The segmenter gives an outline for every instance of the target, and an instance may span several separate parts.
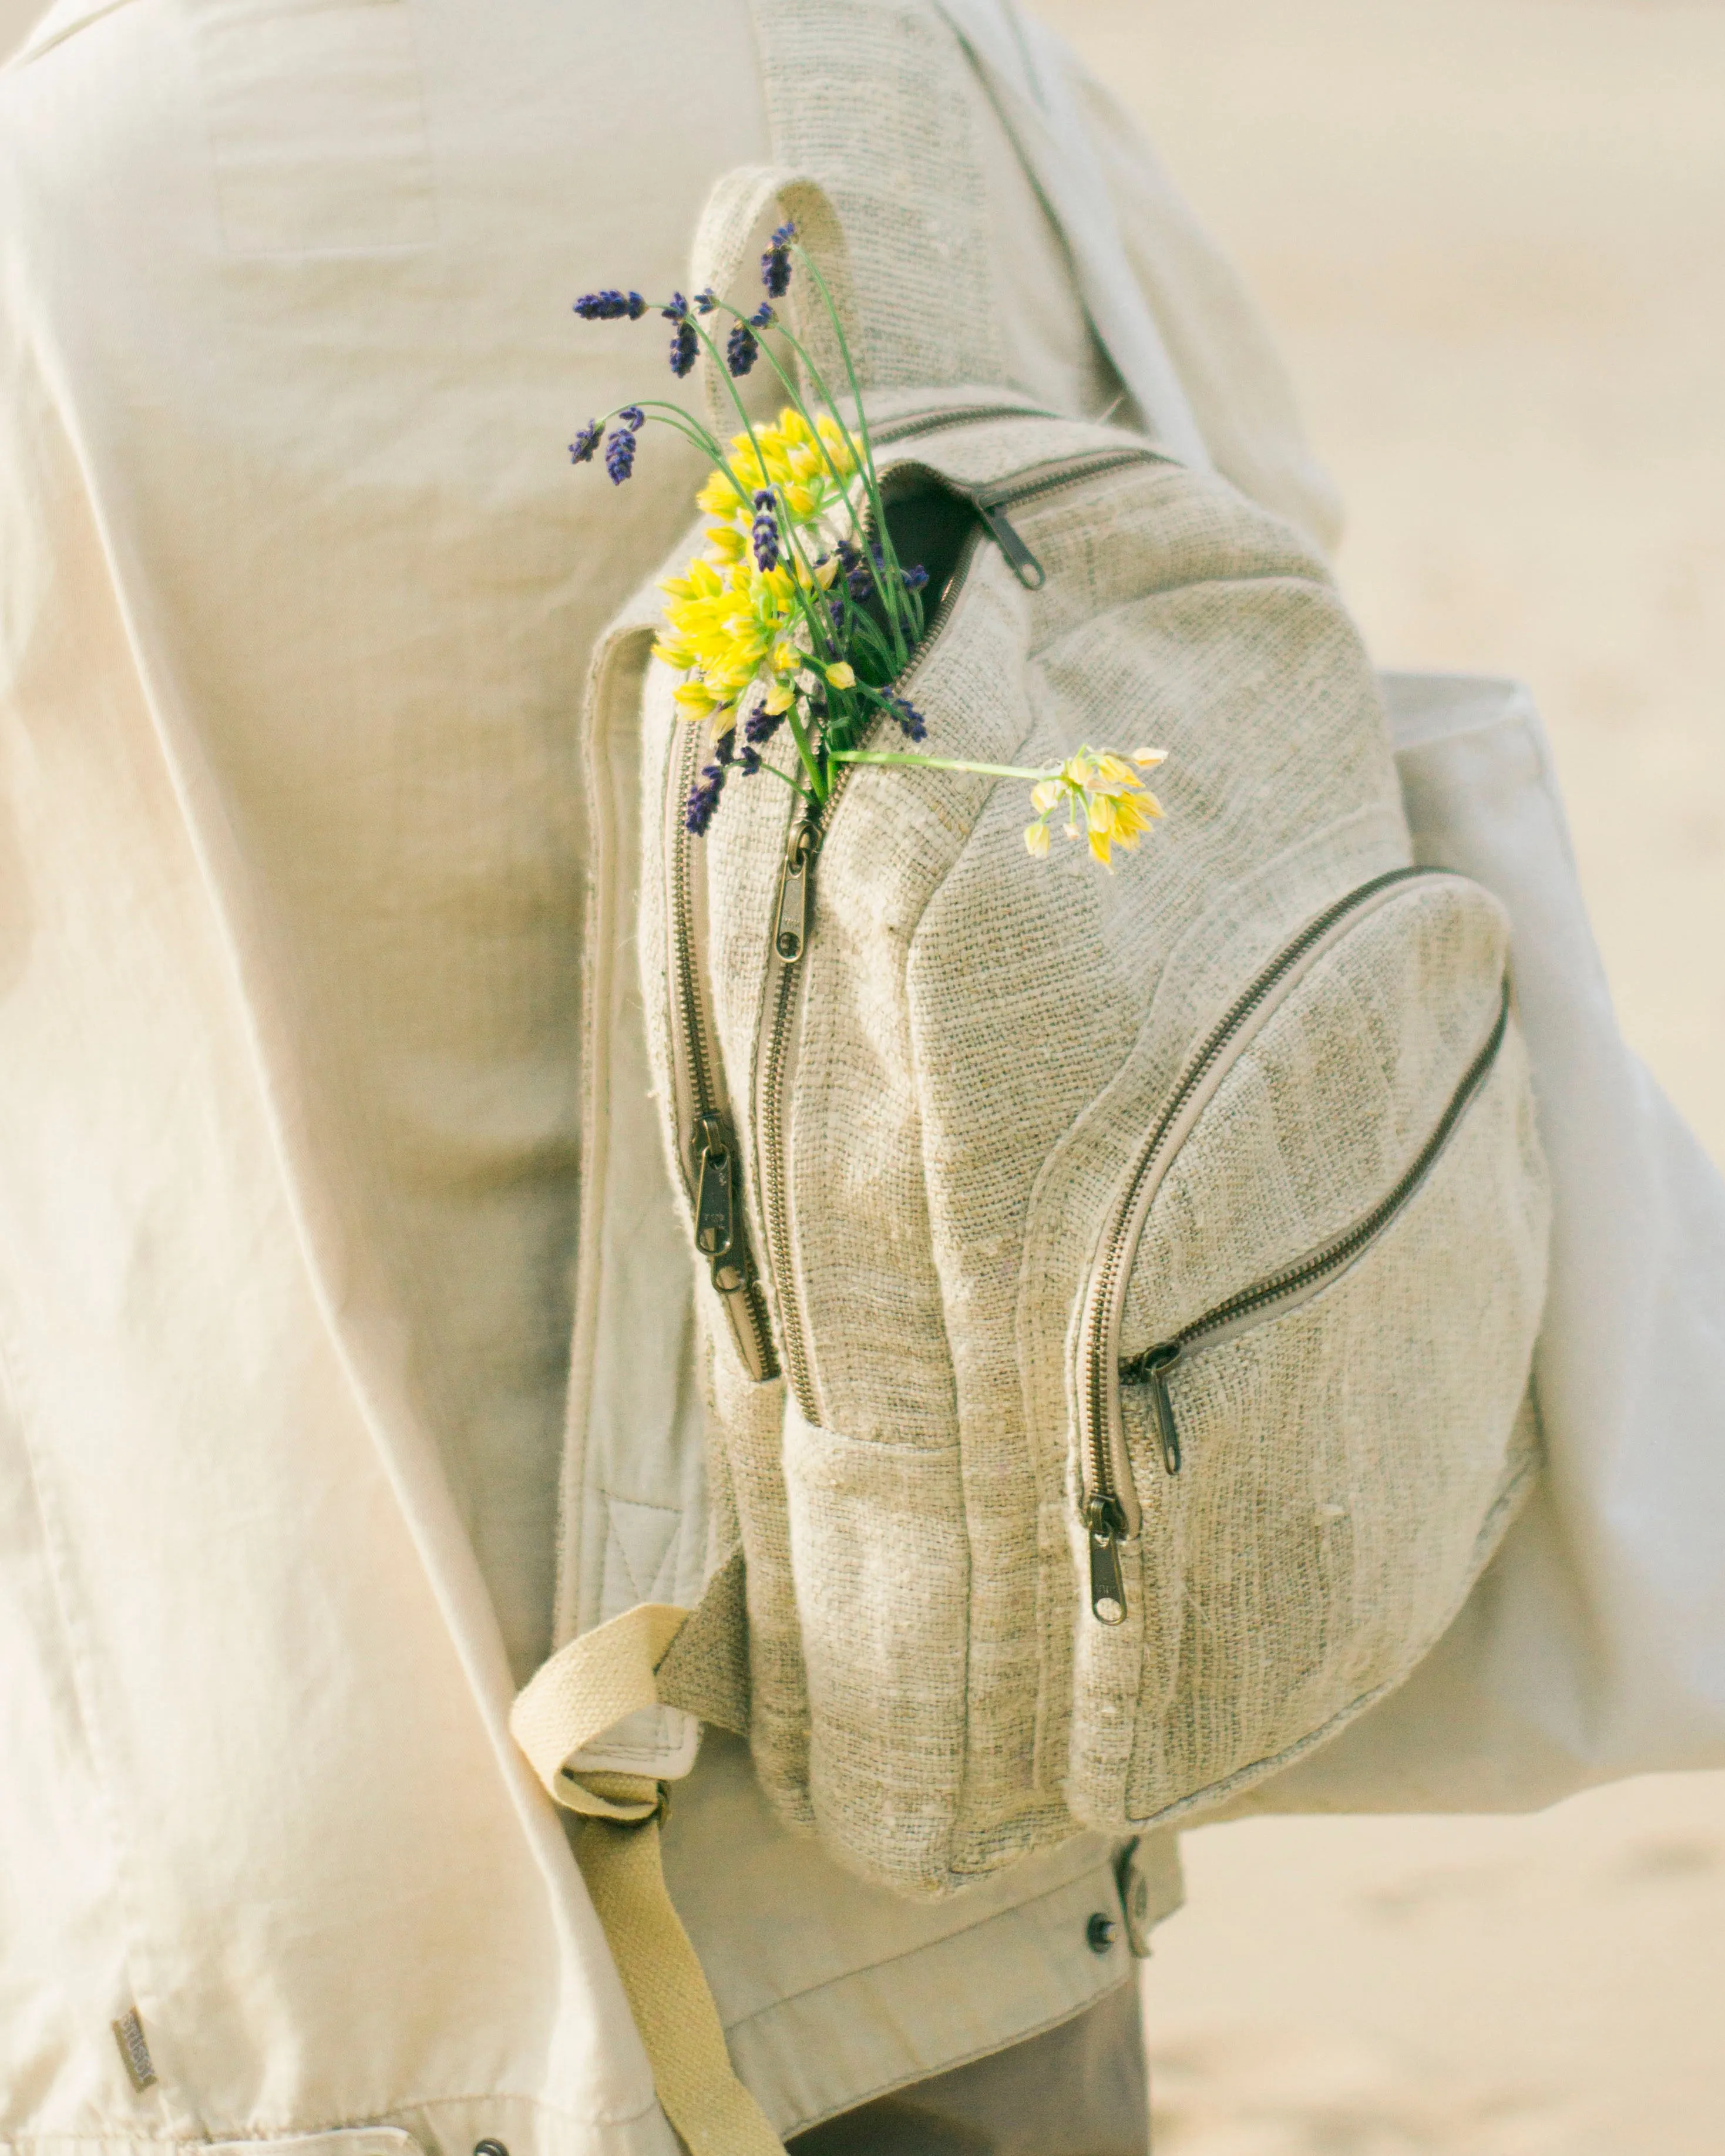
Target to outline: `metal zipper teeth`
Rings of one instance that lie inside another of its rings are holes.
[[[690,895],[690,835],[679,814],[677,841],[670,850],[670,911],[674,925],[677,1006],[689,1066],[696,1117],[712,1111],[713,1098],[708,1057],[694,974],[692,904]],[[680,765],[674,757],[672,773],[680,805],[692,790],[698,773],[701,744],[697,727],[685,726]]]
[[[674,927],[676,1008],[687,1057],[693,1107],[692,1129],[680,1134],[680,1165],[687,1177],[691,1205],[696,1204],[701,1178],[696,1162],[696,1141],[704,1122],[716,1122],[734,1156],[735,1135],[721,1115],[713,1076],[717,1062],[707,1040],[696,972],[691,878],[692,837],[679,814],[670,855],[670,914]],[[765,1305],[753,1270],[733,1172],[732,1235],[729,1249],[708,1263],[714,1286],[721,1296],[745,1367],[762,1383],[778,1375]],[[702,746],[698,726],[687,726],[682,757],[671,759],[670,772],[679,785],[678,803],[685,800],[699,772]],[[742,1277],[736,1287],[721,1286],[717,1276],[720,1258],[732,1257]]]
[[[1098,1500],[1121,1517],[1108,1439],[1107,1385],[1117,1378],[1102,1351],[1109,1313],[1132,1254],[1127,1229],[1133,1215],[1137,1192],[1158,1162],[1167,1138],[1183,1107],[1247,1018],[1307,952],[1349,913],[1390,886],[1431,873],[1415,866],[1386,872],[1343,896],[1319,915],[1265,968],[1215,1025],[1186,1071],[1138,1158],[1116,1217],[1091,1301],[1083,1346],[1090,1485],[1086,1496],[1093,1503]]]
[[[1164,454],[1145,445],[1081,454],[1066,461],[1060,470],[976,490],[972,498],[984,512],[1008,507],[1086,478],[1101,475],[1111,470],[1143,463],[1164,463],[1169,461]]]
[[[792,1255],[783,1075],[789,1045],[793,1010],[813,908],[814,868],[827,829],[855,767],[839,765],[826,798],[814,813],[792,817],[770,925],[766,1010],[758,1065],[757,1123],[761,1209],[768,1261],[778,1292],[781,1339],[788,1382],[805,1419],[817,1421],[819,1407]],[[979,531],[967,541],[941,602],[927,621],[917,647],[893,686],[901,695],[916,675],[958,600],[981,541]],[[784,916],[787,880],[799,844],[803,850],[801,905],[805,929],[793,952],[783,950],[778,938]],[[872,723],[860,737],[859,746],[875,731]]]
[[[818,1421],[819,1408],[792,1250],[783,1076],[789,1046],[793,1005],[813,906],[814,867],[826,832],[855,767],[839,766],[826,799],[813,814],[792,820],[773,906],[762,1048],[757,1058],[757,1120],[761,1209],[768,1262],[778,1291],[782,1348],[788,1379],[802,1414],[811,1422]],[[970,500],[1021,581],[1034,588],[1044,580],[1041,568],[1002,512],[1007,507],[1111,470],[1137,463],[1164,460],[1153,450],[1136,449],[1089,454],[995,489],[957,490]],[[978,531],[966,542],[948,586],[894,689],[903,696],[922,666],[963,589],[982,536]],[[988,416],[1036,417],[1018,407],[972,407],[959,413],[940,413],[924,422],[904,422],[891,438],[901,440]],[[803,880],[798,895],[804,927],[793,952],[779,946],[788,877],[795,873]]]
[[[953,428],[995,419],[1014,418],[1052,420],[1061,416],[1046,409],[1015,404],[991,403],[946,408],[887,421],[869,433],[871,445],[885,446]]]
[[[964,490],[998,544],[1020,585],[1032,590],[1042,588],[1046,572],[1005,513],[1008,509],[1083,480],[1142,463],[1166,461],[1158,453],[1146,447],[1082,454],[1042,473],[989,486]]]
[[[1208,1336],[1235,1327],[1238,1322],[1295,1297],[1301,1299],[1353,1263],[1390,1225],[1425,1182],[1494,1065],[1506,1035],[1511,1006],[1507,982],[1491,1034],[1461,1080],[1425,1145],[1384,1199],[1332,1245],[1212,1308],[1164,1342],[1119,1364],[1121,1383],[1154,1383],[1165,1393],[1165,1374],[1189,1350],[1201,1346]],[[1158,1404],[1166,1464],[1171,1472],[1178,1471],[1179,1452],[1171,1414]]]

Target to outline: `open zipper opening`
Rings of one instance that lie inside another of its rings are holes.
[[[752,1261],[743,1205],[740,1162],[710,1009],[703,910],[696,906],[696,866],[683,811],[705,753],[701,729],[691,725],[666,763],[667,891],[673,1033],[680,1071],[675,1089],[680,1158],[695,1216],[696,1241],[722,1299],[740,1358],[757,1381],[780,1374],[765,1298]],[[815,865],[829,826],[855,767],[840,766],[821,805],[793,804],[775,896],[755,1070],[754,1126],[763,1254],[775,1287],[786,1375],[804,1415],[817,1419],[818,1405],[793,1249],[786,1108],[804,952],[812,927]],[[1038,589],[1045,577],[1007,513],[1020,503],[1117,467],[1167,459],[1148,444],[1077,455],[991,487],[967,489],[937,475],[940,485],[972,506],[979,519],[907,665],[891,685],[906,694],[960,598],[983,531],[993,538],[1022,584]],[[1045,419],[1059,416],[1022,403],[978,403],[906,415],[873,430],[874,444],[883,447],[959,426],[1004,418]]]
[[[839,765],[824,803],[793,804],[775,896],[756,1060],[755,1124],[760,1209],[767,1262],[774,1288],[786,1375],[800,1410],[809,1422],[820,1422],[820,1405],[797,1262],[791,1199],[788,1106],[803,993],[803,960],[812,930],[816,865],[831,821],[856,766]],[[942,487],[972,504],[979,519],[906,666],[892,685],[896,694],[906,695],[961,598],[984,531],[995,541],[1021,583],[1034,590],[1045,582],[1044,570],[1006,514],[1009,507],[1126,465],[1167,460],[1153,449],[1132,447],[1083,454],[1038,467],[993,487],[967,489],[935,474]],[[1037,417],[1019,407],[969,408],[966,419],[990,416]],[[942,413],[916,431],[961,423],[957,416]],[[855,743],[860,747],[876,729],[871,724]],[[908,438],[909,425],[894,439]]]

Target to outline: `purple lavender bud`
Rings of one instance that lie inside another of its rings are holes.
[[[603,430],[600,422],[595,419],[589,422],[579,430],[576,438],[570,444],[570,454],[572,462],[578,465],[591,461],[602,437]]]
[[[929,582],[928,572],[924,566],[919,564],[901,571],[902,581],[906,589],[915,591],[922,589]]]
[[[769,302],[763,300],[752,315],[748,317],[750,326],[758,331],[771,325],[775,318],[773,308]]]
[[[757,339],[746,321],[737,321],[732,327],[726,343],[726,364],[732,377],[740,377],[747,374],[755,363],[758,351]]]
[[[775,230],[771,238],[768,249],[762,258],[762,281],[771,299],[782,298],[788,290],[791,276],[791,263],[788,250],[789,244],[795,235],[795,224],[788,222]]]
[[[632,433],[638,432],[645,422],[645,413],[641,407],[632,405],[619,410],[617,416],[619,424]]]
[[[606,469],[614,485],[621,485],[631,476],[638,439],[635,433],[625,426],[613,430],[607,439],[605,458]]]
[[[676,292],[661,311],[664,319],[675,322],[680,322],[686,317],[689,309],[689,303],[680,292]]]
[[[886,700],[891,714],[907,738],[913,742],[920,742],[927,738],[927,725],[922,715],[906,699],[889,694]]]
[[[644,310],[645,303],[639,294],[608,289],[582,295],[573,304],[573,311],[583,320],[637,319]]]
[[[874,582],[870,567],[860,551],[847,539],[840,539],[835,546],[839,564],[853,602],[860,605],[865,603],[873,593]]]
[[[688,377],[696,365],[699,352],[699,341],[694,326],[685,320],[679,320],[670,345],[669,362],[674,376],[680,379]]]
[[[712,313],[718,304],[716,295],[710,286],[695,295],[694,305],[697,312],[704,316]]]
[[[745,747],[738,756],[737,768],[745,776],[752,777],[762,767],[762,758],[757,749],[752,747]]]
[[[715,761],[703,767],[698,783],[692,788],[685,803],[685,824],[691,835],[704,835],[715,814],[735,751],[735,731],[732,727],[716,744]]]
[[[743,727],[744,740],[748,746],[745,754],[758,749],[770,741],[783,723],[784,713],[772,714],[768,711],[763,699],[756,702],[745,721]]]
[[[757,566],[764,572],[777,567],[780,553],[778,529],[773,511],[773,498],[770,491],[763,490],[757,493],[754,498],[756,511],[752,527],[752,545]]]

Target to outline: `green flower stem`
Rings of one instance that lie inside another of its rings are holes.
[[[855,403],[857,419],[856,436],[862,448],[861,475],[873,510],[885,564],[893,573],[883,581],[887,594],[887,612],[893,628],[897,665],[906,664],[909,652],[899,620],[899,601],[906,596],[898,574],[900,567],[886,521],[860,388],[848,343],[834,301],[816,263],[798,244],[792,249],[813,278],[831,324]],[[775,316],[775,326],[799,358],[834,419],[849,435],[851,431],[827,382],[803,342]],[[920,626],[910,637],[912,646],[920,633]]]
[[[881,544],[887,565],[896,572],[899,567],[888,529],[880,491],[862,393],[843,325],[829,288],[817,263],[801,244],[793,244],[793,250],[812,276],[830,321],[847,375],[856,408],[858,432],[862,444],[870,495],[875,507]],[[842,426],[845,423],[835,410],[834,415]]]
[[[691,305],[686,318],[706,351],[710,363],[719,371],[756,456],[758,469],[764,475],[767,467],[752,421],[715,341],[701,325]],[[752,498],[729,471],[729,461],[721,450],[716,452],[719,469],[724,470],[745,506],[752,512]]]
[[[830,784],[798,717],[794,699],[784,715],[800,760],[808,776],[813,798],[818,803],[825,802]]]
[[[832,481],[844,502],[859,539],[865,541],[865,529],[848,489],[808,409],[801,391],[767,341],[767,330],[757,331],[757,342],[794,408],[809,424]],[[811,362],[791,331],[780,322],[776,311],[770,327],[780,333],[803,361],[812,377],[815,379],[835,424],[850,434]],[[749,321],[741,310],[721,300],[716,301],[717,309],[738,321]]]
[[[1034,782],[1056,778],[1062,767],[1017,767],[968,760],[934,757],[907,752],[838,750],[829,752],[832,762],[878,765],[898,765],[1014,778]]]

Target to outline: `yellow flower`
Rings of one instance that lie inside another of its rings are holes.
[[[687,718],[719,722],[753,682],[762,682],[767,710],[776,716],[794,702],[796,677],[817,662],[799,649],[793,634],[810,595],[829,590],[841,567],[831,552],[831,518],[845,515],[845,487],[861,465],[858,447],[845,429],[824,413],[813,423],[788,406],[774,422],[731,438],[722,468],[710,473],[696,499],[708,518],[703,553],[664,582],[665,629],[653,649],[655,658],[685,677],[675,693],[679,709]],[[752,550],[753,496],[762,487],[773,490],[784,544],[782,560],[770,572],[759,569]],[[834,689],[855,686],[853,668],[843,661],[821,670]]]
[[[1037,818],[1025,830],[1025,843],[1032,855],[1042,859],[1048,852],[1050,818],[1064,803],[1067,808],[1066,834],[1072,839],[1084,833],[1092,857],[1110,868],[1112,846],[1131,850],[1163,811],[1134,767],[1149,768],[1163,760],[1163,752],[1141,748],[1129,760],[1111,751],[1096,752],[1085,746],[1032,787],[1030,799]]]
[[[817,416],[815,423],[816,430],[831,462],[841,476],[847,476],[856,469],[858,460],[854,440],[829,414],[823,413]]]
[[[716,693],[704,680],[692,675],[673,691],[674,699],[684,717],[696,721],[711,718],[716,711],[727,707],[728,701]]]
[[[716,518],[726,518],[737,515],[742,507],[732,481],[721,472],[715,470],[696,495],[696,506],[707,516]]]

